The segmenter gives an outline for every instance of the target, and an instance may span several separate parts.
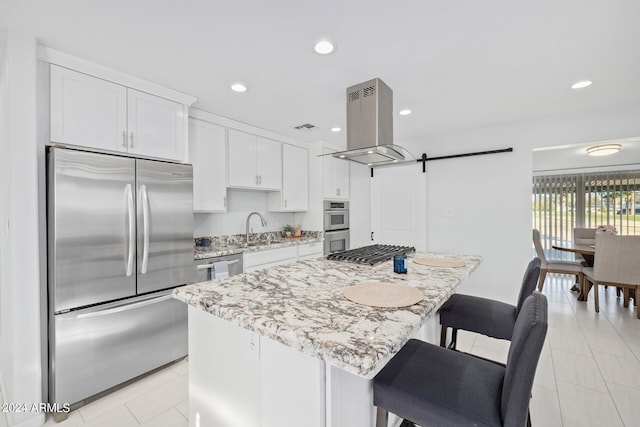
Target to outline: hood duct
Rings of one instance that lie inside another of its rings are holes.
[[[373,166],[412,159],[411,154],[401,147],[393,145],[393,92],[379,77],[347,88],[347,151],[333,153],[334,157],[345,159]]]

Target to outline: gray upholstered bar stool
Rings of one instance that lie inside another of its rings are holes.
[[[546,334],[548,321],[547,300],[544,295],[536,291],[525,300],[514,328],[506,366],[417,340],[410,340],[373,379],[374,404],[377,408],[377,427],[386,427],[388,422],[388,412],[423,426],[525,426],[528,421],[528,410],[535,373]]]
[[[541,260],[536,257],[530,261],[524,274],[516,306],[501,302],[484,298],[461,294],[454,294],[440,309],[441,338],[440,345],[445,348],[448,328],[452,328],[452,336],[449,348],[455,349],[457,342],[457,333],[458,329],[474,332],[495,338],[510,340],[516,319],[524,301],[534,291],[538,281],[540,272]]]

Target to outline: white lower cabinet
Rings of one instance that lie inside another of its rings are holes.
[[[265,250],[254,252],[247,252],[243,253],[243,260],[244,272],[250,272],[260,270],[266,268],[287,264],[302,260],[318,258],[323,256],[323,242],[315,242],[311,243],[274,249]]]
[[[297,247],[293,246],[281,248],[257,251],[258,252],[247,252],[243,253],[243,260],[244,272],[250,272],[285,264],[291,263],[297,261]]]
[[[315,242],[308,244],[303,244],[298,246],[298,261],[309,259],[313,259],[318,258],[323,256],[323,248],[324,242]]]

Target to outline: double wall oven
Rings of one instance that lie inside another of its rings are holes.
[[[324,255],[328,255],[334,253],[344,251],[349,249],[349,201],[334,201],[326,200],[324,203]]]

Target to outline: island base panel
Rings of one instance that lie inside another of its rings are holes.
[[[361,377],[302,353],[275,341],[243,328],[189,305],[189,427],[215,426],[236,427],[258,426],[263,427],[298,427],[302,425],[313,427],[371,427],[375,426],[375,409],[373,405],[372,380]],[[429,319],[412,337],[435,343],[439,341],[437,316]],[[389,426],[398,426],[401,420],[390,413]]]

